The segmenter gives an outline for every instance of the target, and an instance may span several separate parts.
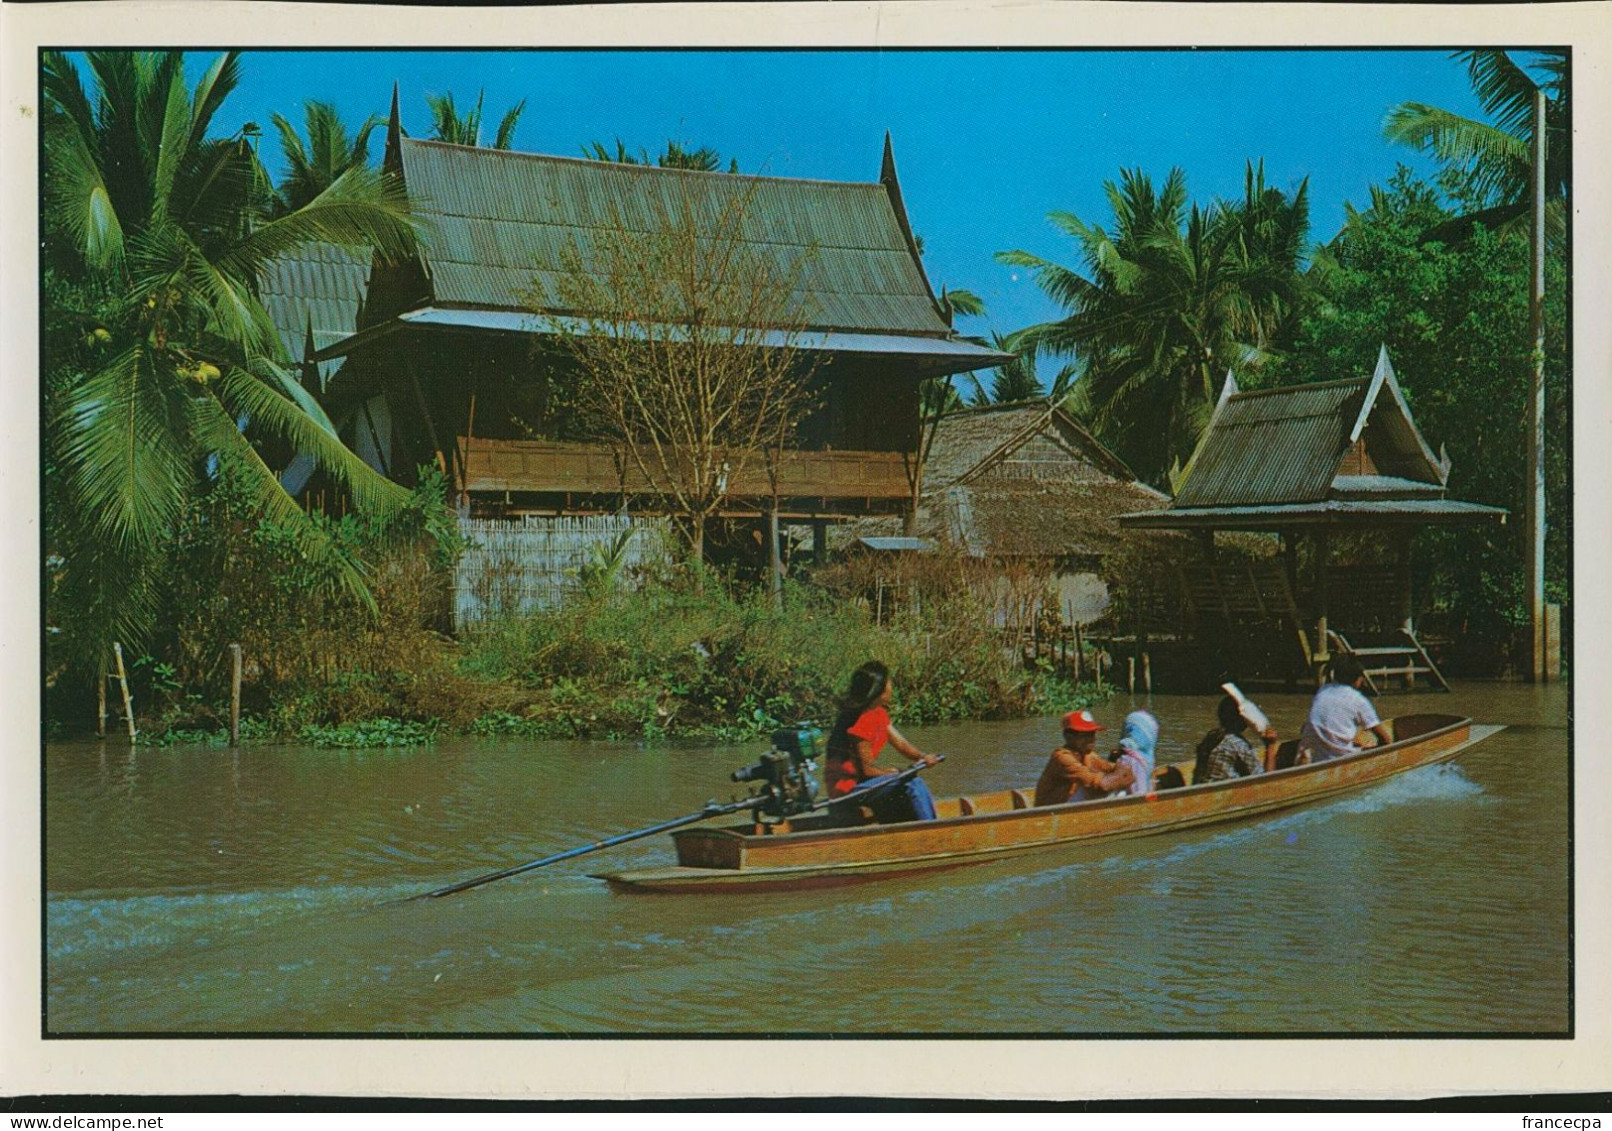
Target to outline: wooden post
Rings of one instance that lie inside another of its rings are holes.
[[[1315,532],[1315,553],[1317,616],[1317,636],[1315,662],[1324,665],[1330,657],[1328,614],[1328,570],[1330,555],[1330,544],[1329,533],[1324,526]]]
[[[782,590],[783,568],[779,544],[780,538],[778,508],[776,497],[767,511],[766,534],[768,545],[768,556],[770,584],[775,609],[781,611],[783,603]]]
[[[1073,681],[1077,686],[1083,677],[1083,639],[1080,625],[1076,623],[1074,627],[1074,648]]]
[[[1531,637],[1530,679],[1538,683],[1546,678],[1544,575],[1546,530],[1544,446],[1545,389],[1544,378],[1545,217],[1546,101],[1543,89],[1535,89],[1533,143],[1531,279],[1529,293],[1529,317],[1533,359],[1530,376],[1528,446],[1528,490],[1525,507],[1528,532],[1527,578]]]
[[[1150,696],[1152,692],[1152,688],[1150,664],[1150,655],[1146,652],[1142,652],[1142,659],[1143,681],[1144,691]]]
[[[1554,603],[1547,603],[1545,607],[1544,644],[1544,672],[1546,680],[1555,681],[1560,679],[1561,669],[1561,605]]]
[[[468,457],[470,453],[470,446],[473,441],[476,404],[476,394],[472,392],[469,398],[465,441],[460,452],[461,481],[458,496],[459,508],[463,514],[468,515],[470,503],[468,485],[469,480],[468,469]]]
[[[1128,676],[1127,680],[1129,693],[1134,695],[1136,687],[1136,657],[1134,655],[1127,657],[1127,662]]]
[[[409,376],[416,405],[426,426],[428,437],[433,449],[435,460],[440,470],[451,477],[453,473],[449,466],[429,409],[425,395],[411,354],[405,353],[405,367]]]
[[[99,663],[98,695],[97,738],[104,738],[106,734],[107,711],[106,688],[108,674],[104,659]]]
[[[231,643],[230,648],[232,668],[231,683],[231,705],[229,735],[229,744],[232,749],[239,746],[240,705],[242,678],[242,647],[237,643]]]
[[[129,738],[132,745],[136,738],[136,727],[132,704],[132,698],[129,688],[122,650],[120,643],[114,643],[113,647],[117,674],[120,682]]]
[[[1399,611],[1402,625],[1409,631],[1414,632],[1414,604],[1412,558],[1413,528],[1402,532],[1398,541],[1396,566],[1399,577],[1397,578],[1400,602]]]

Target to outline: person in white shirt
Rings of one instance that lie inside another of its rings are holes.
[[[1299,762],[1319,762],[1361,752],[1355,738],[1361,730],[1370,730],[1383,745],[1393,741],[1388,726],[1381,722],[1370,702],[1362,692],[1366,682],[1365,674],[1356,657],[1345,655],[1334,660],[1330,668],[1329,682],[1317,691],[1299,739]]]

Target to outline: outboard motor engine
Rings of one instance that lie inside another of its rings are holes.
[[[758,824],[778,824],[813,808],[819,792],[817,778],[818,762],[823,750],[823,733],[817,728],[802,724],[774,731],[771,737],[772,748],[753,765],[734,771],[731,778],[734,782],[758,782],[761,788],[755,796],[754,817]]]

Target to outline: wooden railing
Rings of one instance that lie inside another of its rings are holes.
[[[464,457],[465,489],[471,492],[608,494],[649,492],[653,489],[626,454],[619,457],[609,446],[561,441],[516,441],[458,437],[459,448]],[[779,471],[779,494],[784,497],[899,500],[911,495],[906,460],[900,452],[787,450]],[[758,455],[727,484],[731,497],[764,497],[773,493],[764,464]]]

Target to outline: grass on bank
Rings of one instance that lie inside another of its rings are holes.
[[[407,668],[339,671],[333,677],[280,681],[242,722],[243,742],[293,741],[327,747],[414,746],[441,734],[554,738],[749,740],[783,724],[806,720],[828,723],[852,669],[871,657],[885,661],[895,672],[897,718],[911,724],[1059,712],[1091,704],[1099,695],[1044,668],[1027,670],[968,595],[930,600],[921,611],[880,626],[861,603],[806,583],[787,586],[780,609],[767,592],[736,592],[714,581],[703,585],[654,584],[630,593],[581,598],[561,608],[487,622],[453,642],[433,634],[428,646],[398,650],[412,661]],[[189,698],[148,722],[140,740],[158,745],[225,742],[219,711]],[[355,644],[348,659],[362,661],[367,651]]]

